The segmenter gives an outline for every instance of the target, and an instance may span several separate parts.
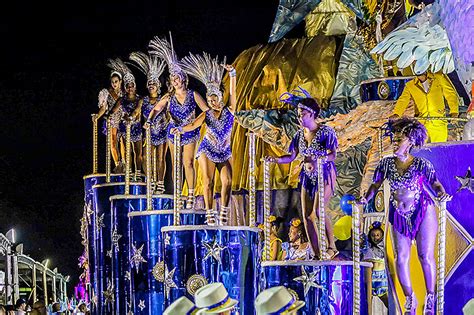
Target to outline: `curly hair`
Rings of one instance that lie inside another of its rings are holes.
[[[403,117],[389,122],[389,127],[392,133],[400,133],[406,136],[416,147],[420,147],[426,142],[427,138],[427,131],[424,125],[418,121],[412,118],[407,117]]]

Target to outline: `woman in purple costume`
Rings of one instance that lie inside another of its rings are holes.
[[[139,97],[136,92],[136,85],[134,76],[129,69],[121,60],[117,59],[118,61],[117,67],[122,69],[124,75],[123,79],[125,88],[125,95],[119,99],[111,111],[112,115],[120,110],[122,113],[122,118],[119,124],[119,137],[122,137],[124,144],[126,140],[126,123],[130,121],[132,122],[131,129],[131,141],[133,145],[134,160],[135,178],[136,181],[140,181],[142,165],[142,129],[140,121],[140,113],[136,111],[138,105]]]
[[[207,111],[208,107],[205,101],[198,93],[187,88],[188,79],[186,74],[183,70],[171,43],[166,40],[155,37],[150,43],[149,47],[151,53],[166,61],[170,73],[169,82],[169,92],[163,96],[151,111],[148,117],[147,124],[150,124],[154,117],[167,108],[171,119],[168,128],[168,136],[170,149],[173,153],[174,147],[174,136],[170,131],[172,128],[181,127],[188,124],[194,120],[196,107],[199,106],[202,111]],[[186,209],[193,209],[195,200],[194,192],[195,184],[194,156],[196,143],[199,138],[199,130],[195,130],[186,133],[181,136],[182,155],[182,161],[184,168],[185,179],[188,187],[188,196],[186,204]],[[172,161],[174,166],[174,157],[172,154]]]
[[[289,155],[278,157],[267,157],[267,160],[280,164],[290,163],[296,158],[298,154],[302,154],[304,164],[300,174],[301,198],[304,225],[312,249],[315,254],[319,253],[318,234],[319,195],[317,194],[318,186],[317,158],[322,158],[324,162],[323,166],[324,188],[324,202],[327,208],[330,199],[334,192],[334,188],[336,177],[336,168],[334,162],[338,145],[336,134],[334,130],[327,126],[319,124],[317,120],[320,112],[320,108],[316,101],[312,98],[307,97],[299,100],[297,105],[298,119],[302,129],[298,130],[291,143],[289,149]],[[326,235],[321,237],[326,237],[328,246],[326,257],[318,257],[321,259],[333,259],[338,253],[336,248],[332,225],[330,218],[325,216]]]
[[[183,67],[187,73],[204,83],[207,89],[207,101],[210,109],[202,114],[194,121],[184,126],[171,129],[172,134],[196,131],[205,123],[207,127],[206,132],[196,154],[203,176],[203,189],[206,212],[206,220],[208,225],[227,225],[232,187],[232,180],[231,137],[236,101],[236,70],[230,65],[220,65],[217,58],[213,59],[207,53],[202,56],[191,54],[183,59]],[[213,209],[214,183],[214,178],[216,167],[219,171],[221,183],[221,206],[219,217]],[[220,88],[223,73],[224,69],[229,71],[230,81],[230,91],[229,106],[224,105]]]
[[[388,123],[391,131],[394,156],[385,158],[381,160],[374,173],[373,182],[364,197],[359,198],[361,203],[365,204],[372,199],[385,179],[389,181],[390,187],[390,198],[388,219],[391,224],[391,233],[394,245],[397,276],[406,297],[405,314],[415,314],[418,303],[414,294],[409,272],[410,250],[412,242],[416,240],[418,254],[424,275],[427,293],[424,306],[424,314],[434,314],[435,306],[436,264],[434,254],[437,231],[437,216],[433,201],[426,189],[431,189],[435,194],[437,199],[441,201],[448,201],[450,198],[437,178],[432,164],[428,160],[410,155],[413,147],[421,146],[425,143],[427,136],[426,128],[418,121],[408,118],[402,118]]]
[[[158,102],[160,98],[159,94],[161,85],[159,78],[164,69],[164,62],[159,60],[156,56],[149,56],[140,52],[134,52],[130,54],[130,59],[135,62],[137,66],[147,77],[147,87],[149,95],[144,97],[140,100],[136,109],[137,113],[141,112],[145,120],[148,119],[150,113]],[[150,126],[152,153],[155,157],[156,164],[152,166],[156,171],[156,178],[153,178],[153,191],[157,194],[161,194],[165,192],[164,179],[166,172],[166,161],[165,159],[168,146],[167,141],[167,129],[169,120],[166,114],[166,111],[162,111],[159,115],[155,116]],[[143,165],[147,167],[148,165]]]
[[[109,60],[109,65],[112,69],[112,73],[110,75],[110,79],[111,87],[107,89],[102,89],[99,93],[99,104],[98,102],[99,110],[98,114],[92,116],[93,121],[99,119],[110,111],[114,106],[117,100],[123,95],[122,84],[122,80],[123,74],[112,67],[111,64]],[[111,154],[115,164],[114,173],[122,172],[123,168],[120,151],[119,150],[118,131],[118,127],[121,117],[121,112],[116,112],[111,118],[111,130],[110,130],[112,139],[111,150]],[[106,134],[106,123],[104,120],[103,133]]]

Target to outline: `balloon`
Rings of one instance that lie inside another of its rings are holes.
[[[352,195],[347,194],[342,196],[340,202],[340,206],[345,215],[352,215],[352,206],[350,203],[351,201],[355,201],[357,199]]]
[[[352,217],[347,215],[339,219],[334,225],[334,236],[339,240],[343,241],[348,239],[351,237],[352,223]]]

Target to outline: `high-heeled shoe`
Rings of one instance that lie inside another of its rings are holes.
[[[230,207],[221,206],[220,212],[219,215],[219,225],[228,225],[228,213],[230,209]]]
[[[194,210],[195,198],[194,194],[189,194],[186,201],[186,209],[189,210]]]
[[[406,301],[404,305],[405,311],[404,315],[412,315],[416,314],[416,310],[418,303],[414,292],[412,292],[410,296],[406,296]]]
[[[424,305],[423,310],[423,315],[434,315],[435,313],[435,294],[431,292],[428,292],[425,297]]]
[[[217,225],[216,214],[214,210],[212,209],[207,209],[206,212],[206,224],[210,226],[215,226]]]

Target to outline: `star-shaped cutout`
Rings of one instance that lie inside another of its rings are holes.
[[[217,242],[215,236],[212,242],[204,242],[202,243],[206,250],[207,251],[205,256],[204,259],[205,260],[212,256],[220,265],[221,261],[221,251],[228,247],[223,247],[218,243]]]
[[[109,281],[108,280],[107,290],[102,292],[105,299],[105,303],[108,304],[108,303],[112,303],[115,301],[114,292],[114,288],[113,284]]]
[[[105,226],[104,222],[103,224],[104,216],[104,212],[101,216],[97,216],[96,219],[96,230],[98,234],[103,226],[104,228]]]
[[[112,243],[114,248],[115,246],[115,251],[118,252],[119,250],[119,244],[118,242],[122,236],[123,235],[118,234],[116,228],[114,228],[112,235]]]
[[[106,256],[112,258],[112,255],[113,249],[111,249],[106,252]]]
[[[464,177],[460,176],[455,176],[458,181],[459,181],[461,185],[459,189],[456,191],[458,192],[464,189],[468,189],[471,193],[474,193],[474,179],[472,178],[471,171],[470,167],[469,167]]]
[[[166,246],[170,245],[170,237],[168,233],[165,233],[164,241],[164,245]]]
[[[158,261],[155,265],[152,270],[152,273],[155,279],[160,282],[164,282],[165,274],[165,268],[164,261]]]
[[[127,271],[129,270],[125,271],[125,275],[124,278],[126,281],[130,281],[131,279],[131,275],[129,271]]]
[[[143,243],[138,249],[132,243],[132,256],[130,260],[130,264],[132,269],[135,265],[137,273],[140,266],[140,263],[143,263],[148,262],[142,257],[142,253],[144,245]]]
[[[173,277],[176,270],[176,267],[172,269],[172,270],[168,272],[168,269],[166,265],[165,266],[165,276],[164,283],[166,292],[166,296],[170,297],[170,289],[173,288],[177,288],[177,286],[175,282],[173,281]]]
[[[301,282],[303,284],[304,288],[304,295],[306,296],[311,287],[320,288],[318,289],[323,289],[325,288],[318,283],[317,284],[317,279],[319,275],[316,271],[309,274],[309,276],[305,269],[303,265],[301,268],[302,275],[293,279],[293,281]]]
[[[139,307],[142,312],[143,310],[143,308],[144,310],[146,306],[145,305],[145,300],[139,300],[138,309]]]

